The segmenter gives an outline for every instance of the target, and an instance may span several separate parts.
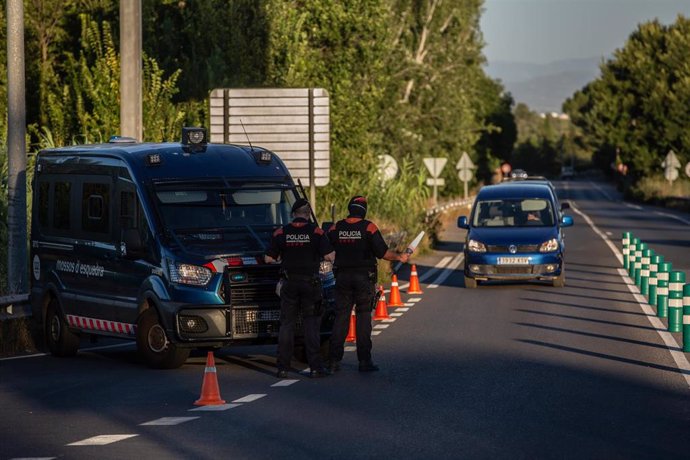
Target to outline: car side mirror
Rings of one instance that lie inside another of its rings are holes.
[[[561,211],[568,209],[570,209],[570,205],[569,202],[562,202],[561,205]]]
[[[564,215],[561,219],[561,226],[564,227],[568,227],[573,225],[574,223],[572,216]]]
[[[457,225],[459,228],[468,229],[469,227],[468,223],[467,218],[466,216],[460,216],[457,221]]]
[[[123,231],[123,245],[124,243],[123,257],[130,259],[134,259],[140,257],[146,253],[147,248],[142,240],[138,229],[131,228]]]

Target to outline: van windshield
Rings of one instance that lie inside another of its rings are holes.
[[[263,186],[230,188],[199,184],[160,184],[155,185],[155,195],[158,207],[166,228],[172,231],[185,246],[211,246],[225,252],[263,251],[267,247],[274,229],[290,222],[290,210],[295,199],[294,190],[268,185]]]
[[[526,199],[501,199],[478,201],[475,207],[472,222],[473,227],[514,227],[537,226],[554,226],[554,220],[553,208],[547,199],[528,198]]]

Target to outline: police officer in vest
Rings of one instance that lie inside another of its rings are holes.
[[[335,254],[327,237],[319,227],[308,221],[311,212],[309,202],[300,198],[293,204],[292,211],[294,220],[289,224],[275,231],[265,257],[266,263],[273,263],[282,260],[281,308],[277,366],[277,378],[286,378],[293,353],[295,328],[298,311],[302,313],[304,328],[304,338],[308,364],[311,370],[310,376],[314,378],[327,376],[331,373],[325,368],[320,353],[320,327],[322,311],[322,287],[319,275],[319,266],[322,258],[333,263]]]
[[[399,254],[389,249],[376,225],[365,218],[367,210],[367,199],[362,196],[354,196],[348,204],[348,217],[335,223],[328,231],[328,237],[336,251],[334,270],[336,278],[336,314],[330,346],[330,372],[337,372],[344,354],[344,344],[349,326],[349,318],[354,304],[356,315],[356,344],[360,373],[380,370],[371,357],[372,344],[371,339],[371,314],[376,287],[377,273],[377,259],[392,261],[408,262],[409,254]]]

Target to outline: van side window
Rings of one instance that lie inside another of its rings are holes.
[[[50,183],[46,181],[39,183],[38,194],[38,218],[39,228],[44,229],[49,227],[49,199]]]
[[[124,229],[136,228],[135,223],[135,212],[136,208],[135,201],[135,193],[131,191],[121,191],[120,196],[120,219],[121,227]]]
[[[70,199],[71,183],[67,182],[55,182],[55,190],[54,205],[53,216],[53,229],[70,230]]]
[[[109,214],[110,212],[110,185],[102,183],[92,183],[84,182],[82,189],[82,229],[87,232],[104,233],[110,233],[110,228]]]

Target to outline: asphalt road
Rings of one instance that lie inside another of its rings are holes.
[[[690,263],[689,215],[623,203],[610,186],[582,181],[556,183],[562,200],[570,201],[576,226],[566,229],[567,282],[561,289],[537,283],[482,284],[475,290],[464,289],[460,251],[465,232],[449,227],[437,252],[416,261],[422,280],[423,295],[403,295],[407,310],[390,309],[395,321],[375,323],[374,356],[382,371],[360,375],[353,351],[347,351],[343,370],[332,377],[313,380],[295,371],[287,381],[274,378],[274,346],[227,348],[215,354],[221,396],[229,403],[216,411],[196,410],[206,358],[198,353],[179,370],[153,371],[140,364],[132,344],[109,342],[109,347],[82,351],[76,358],[63,359],[41,356],[0,361],[0,458],[202,458],[485,458],[649,458],[686,457],[690,412],[690,364],[678,345],[682,336],[665,332],[665,326],[641,300],[620,267],[620,239],[622,231],[632,231],[687,274]],[[400,278],[407,278],[410,269],[402,269]],[[296,371],[307,366],[295,362]]]

